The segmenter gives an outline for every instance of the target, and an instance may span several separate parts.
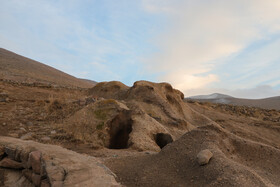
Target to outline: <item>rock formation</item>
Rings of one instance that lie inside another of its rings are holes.
[[[130,147],[137,150],[146,150],[159,151],[163,146],[157,144],[156,139],[157,134],[163,133],[171,137],[168,139],[176,139],[196,126],[200,122],[205,125],[211,121],[207,118],[195,112],[185,104],[183,100],[184,96],[180,91],[173,89],[171,85],[167,83],[155,83],[144,81],[135,82],[130,88],[119,82],[114,81],[112,82],[105,82],[99,83],[94,87],[88,91],[89,96],[96,98],[97,101],[86,106],[67,119],[62,125],[64,129],[76,138],[83,141],[92,143],[94,147],[105,147],[114,149]],[[172,142],[168,140],[166,144]]]
[[[82,155],[55,145],[49,145],[38,143],[31,141],[25,141],[13,138],[0,136],[0,177],[5,178],[2,182],[4,186],[23,186],[27,187],[32,186],[43,186],[41,187],[54,186],[58,187],[61,186],[82,186],[86,187],[99,186],[119,186],[119,184],[115,181],[114,174],[105,166],[99,162],[94,157]]]

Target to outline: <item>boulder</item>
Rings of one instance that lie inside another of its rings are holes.
[[[197,160],[199,165],[204,165],[208,164],[208,163],[212,157],[213,155],[213,154],[210,150],[206,149],[201,151],[200,151],[197,156]]]
[[[28,140],[32,139],[32,138],[34,134],[31,132],[28,133],[20,137],[20,139],[24,140]]]
[[[51,138],[47,136],[45,136],[41,138],[41,141],[46,142],[52,141],[51,140]]]
[[[29,165],[31,165],[33,172],[38,173],[36,174],[40,174],[41,170],[41,152],[39,151],[32,151],[29,155],[29,161],[28,159]]]

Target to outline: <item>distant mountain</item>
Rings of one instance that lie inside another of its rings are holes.
[[[225,104],[229,104],[243,106],[258,107],[268,109],[275,109],[280,110],[280,96],[267,98],[261,99],[249,99],[237,98],[227,95],[216,93],[208,95],[203,95],[193,96],[185,98],[186,101],[191,100],[199,101],[204,102],[218,103]]]
[[[233,97],[228,95],[217,93],[212,93],[214,94],[206,95],[200,95],[188,97],[188,98],[197,99],[209,99],[224,98],[231,98]]]
[[[16,82],[37,83],[43,83],[55,85],[74,87],[87,88],[93,87],[96,83],[96,82],[83,79],[80,79],[70,75],[51,67],[41,63],[28,58],[24,57],[12,52],[2,48],[0,48],[0,79],[18,81]]]

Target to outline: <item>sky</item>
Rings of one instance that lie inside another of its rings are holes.
[[[146,80],[156,82],[168,82],[188,96],[216,93],[217,92],[243,98],[262,98],[280,95],[280,0],[206,0],[110,0],[0,0],[0,47],[4,48],[51,66],[74,76],[94,80],[99,82],[115,80],[120,81],[130,86],[137,80]]]

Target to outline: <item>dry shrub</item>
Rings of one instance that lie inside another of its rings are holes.
[[[48,101],[40,100],[36,100],[35,103],[36,106],[45,106],[46,104],[47,102],[48,104]]]
[[[48,102],[49,104],[47,106],[47,110],[49,113],[53,113],[53,112],[61,110],[63,107],[63,106],[65,103],[64,99],[59,98],[55,98],[53,97],[55,96],[51,95],[48,100],[50,102]]]

